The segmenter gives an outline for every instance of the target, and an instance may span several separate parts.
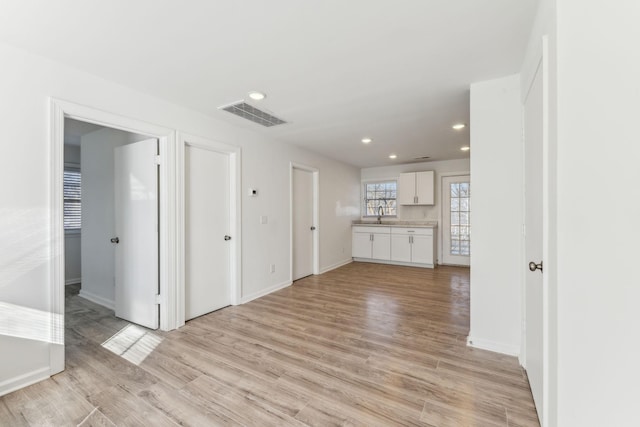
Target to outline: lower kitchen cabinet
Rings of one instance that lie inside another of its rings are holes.
[[[390,260],[390,227],[353,227],[352,238],[352,258],[383,260]]]
[[[360,261],[381,262],[403,265],[408,265],[433,268],[436,263],[435,257],[436,245],[434,227],[402,227],[394,226],[390,227],[378,226],[352,226],[352,254],[353,258]]]

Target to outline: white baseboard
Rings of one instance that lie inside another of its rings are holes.
[[[101,305],[112,310],[116,309],[115,308],[115,302],[103,297],[86,291],[81,289],[79,293],[79,296],[97,304]]]
[[[408,262],[404,262],[388,260],[381,260],[365,258],[353,258],[354,261],[361,262],[375,263],[380,264],[384,264],[413,267],[426,268],[434,269],[436,267],[432,264],[412,263]]]
[[[17,390],[28,386],[49,378],[50,376],[50,370],[48,366],[7,380],[0,383],[0,396],[2,396]]]
[[[291,281],[287,281],[282,283],[274,285],[262,290],[246,296],[241,297],[240,305],[251,301],[271,293],[287,287],[293,283]]]
[[[72,285],[81,283],[81,278],[73,278],[71,279],[66,279],[65,281],[65,285]]]
[[[474,338],[468,335],[467,340],[467,345],[471,347],[490,351],[518,357],[520,353],[520,346],[516,345],[501,343],[488,340]]]
[[[351,258],[344,260],[326,267],[320,270],[319,274],[323,274],[327,272],[338,268],[353,262],[353,261],[354,260]]]

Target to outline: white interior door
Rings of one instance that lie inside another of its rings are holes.
[[[442,182],[443,217],[442,225],[443,243],[441,264],[470,266],[471,236],[471,208],[470,204],[471,196],[470,175],[463,176],[451,176],[443,177]]]
[[[156,297],[159,292],[158,259],[158,167],[155,160],[159,149],[157,139],[150,139],[115,148],[115,228],[118,241],[115,247],[115,316],[152,329],[157,329],[159,325],[159,308],[156,302]]]
[[[532,84],[524,106],[525,164],[525,248],[526,260],[535,264],[541,263],[543,251],[542,242],[543,235],[542,222],[543,210],[542,175],[543,159],[542,155],[543,133],[543,88],[542,71],[538,70]],[[539,418],[542,419],[543,409],[543,291],[542,269],[537,269],[533,271],[527,271],[525,284],[526,354],[525,364],[534,400]]]
[[[230,305],[231,241],[234,236],[230,236],[230,195],[229,154],[188,145],[185,149],[185,321]]]
[[[292,191],[293,249],[293,281],[313,274],[313,252],[314,248],[313,239],[315,227],[313,220],[313,210],[314,196],[313,173],[302,169],[293,168],[292,173]]]

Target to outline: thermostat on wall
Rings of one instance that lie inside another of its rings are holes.
[[[257,189],[249,188],[248,193],[249,197],[257,197],[258,193],[258,191]]]

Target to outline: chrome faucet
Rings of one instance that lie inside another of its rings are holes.
[[[378,215],[377,220],[378,224],[381,224],[382,220],[381,222],[382,217],[384,214],[384,210],[382,206],[380,205],[378,208]]]

